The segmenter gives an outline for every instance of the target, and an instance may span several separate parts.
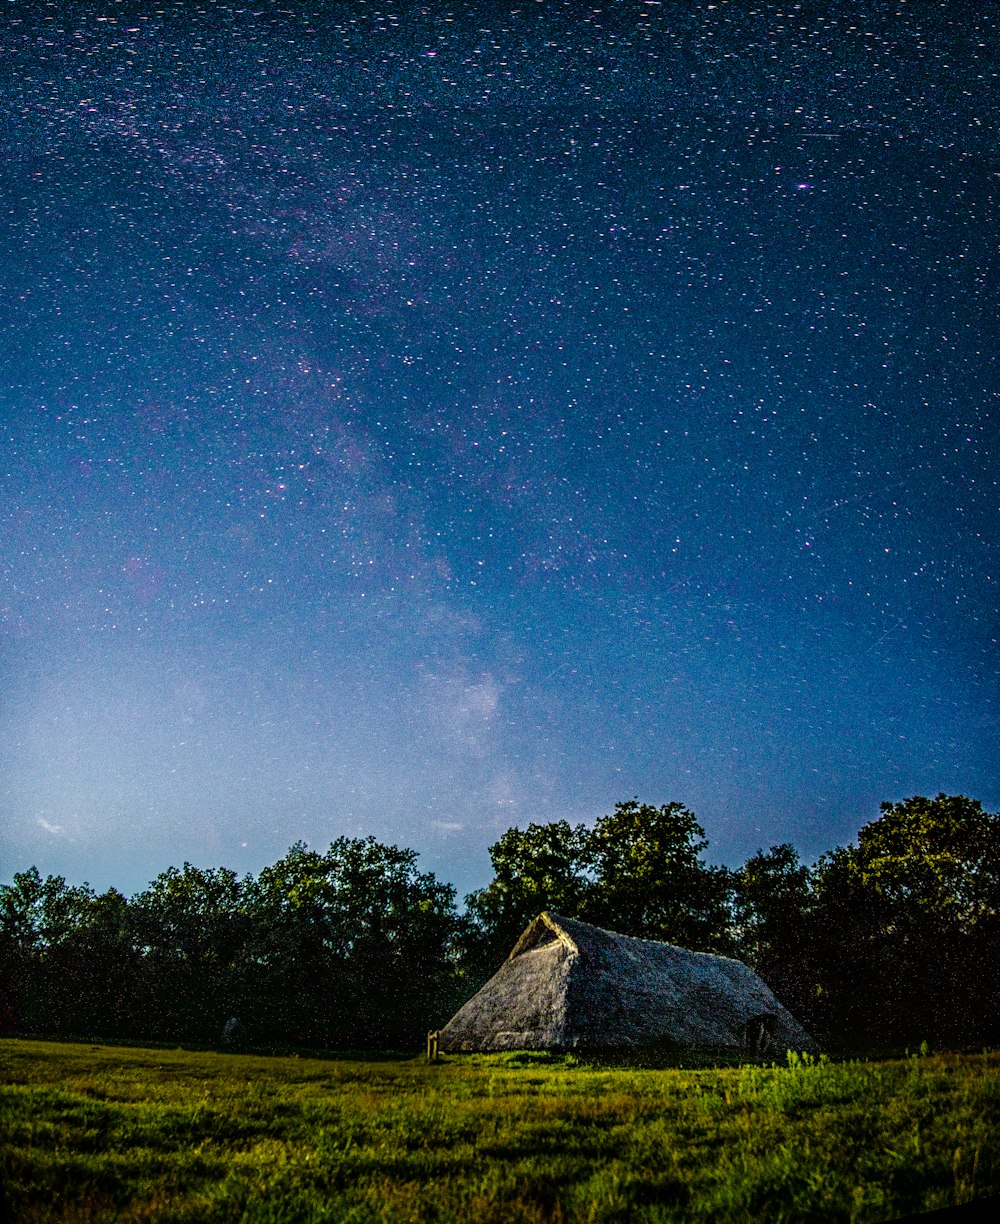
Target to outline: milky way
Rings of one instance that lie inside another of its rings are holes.
[[[507,6],[338,4],[326,10],[167,5],[141,18],[117,3],[46,6],[4,23],[0,408],[3,452],[0,702],[4,874],[30,864],[129,891],[183,859],[256,870],[299,837],[320,846],[343,832],[414,846],[424,866],[467,890],[489,878],[485,847],[512,823],[595,817],[626,797],[692,806],[721,862],[791,839],[808,858],[852,837],[885,800],[946,789],[996,803],[996,534],[998,23],[990,7],[923,4],[532,4]]]

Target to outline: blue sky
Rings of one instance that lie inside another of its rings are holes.
[[[706,827],[715,860],[736,863],[759,847],[789,839],[809,858],[852,837],[884,800],[945,790],[997,803],[996,744],[996,292],[995,19],[936,4],[880,5],[784,9],[727,5],[461,8],[351,6],[270,14],[226,6],[146,17],[83,3],[13,21],[5,39],[4,216],[1,418],[6,498],[0,526],[0,872],[29,866],[129,892],[183,860],[256,871],[300,837],[319,847],[341,833],[406,844],[462,894],[489,880],[487,848],[511,823],[598,817],[620,799],[687,803]]]

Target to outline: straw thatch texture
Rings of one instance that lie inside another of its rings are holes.
[[[613,933],[585,923],[544,912],[530,924],[497,974],[459,1010],[439,1034],[440,1050],[456,1052],[522,1049],[604,1049],[649,1047],[742,1050],[755,1055],[816,1048],[810,1037],[756,974],[740,961]]]

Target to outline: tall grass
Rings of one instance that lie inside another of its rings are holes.
[[[879,1221],[1000,1193],[1000,1054],[919,1056],[873,1063],[790,1057],[786,1064],[697,1070],[607,1067],[530,1055],[468,1056],[430,1067],[422,1062],[331,1061],[13,1041],[0,1042],[4,1178],[13,1219],[27,1221],[473,1221],[494,1222],[678,1220]]]

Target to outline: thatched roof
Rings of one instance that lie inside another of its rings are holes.
[[[813,1041],[757,975],[739,961],[648,940],[628,937],[544,911],[528,926],[500,970],[440,1031],[439,1048],[451,1052],[526,1049],[696,1048],[710,1050],[741,1050],[762,1054],[815,1048]]]

